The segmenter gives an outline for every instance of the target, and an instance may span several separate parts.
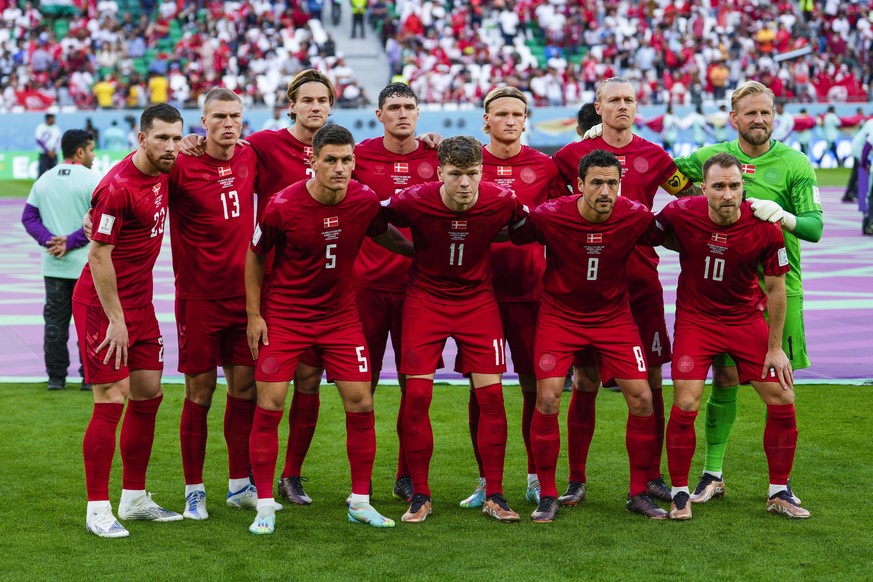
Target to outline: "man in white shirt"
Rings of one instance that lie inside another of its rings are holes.
[[[55,124],[55,116],[52,112],[45,115],[45,121],[37,126],[35,133],[35,139],[38,147],[39,154],[38,177],[57,164],[57,151],[61,143],[61,131]]]

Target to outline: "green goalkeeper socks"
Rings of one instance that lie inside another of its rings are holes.
[[[706,445],[704,471],[722,473],[727,441],[737,415],[738,405],[738,386],[726,387],[713,387],[705,408],[705,431]]]

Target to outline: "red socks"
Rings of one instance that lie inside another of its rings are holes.
[[[156,415],[164,395],[160,396],[146,400],[128,400],[127,408],[122,423],[120,438],[120,448],[123,467],[122,488],[130,490],[145,490],[146,475],[154,439]]]
[[[666,431],[666,442],[668,466],[672,487],[687,487],[690,468],[696,445],[696,436],[694,425],[698,412],[696,411],[685,412],[673,405]]]
[[[433,394],[433,380],[418,378],[408,378],[406,384],[405,404],[402,413],[402,445],[406,453],[406,460],[415,493],[431,496],[428,480],[430,463],[433,451],[433,437],[432,428],[429,416],[429,409]]]
[[[475,396],[478,402],[480,411],[479,417],[481,426],[478,431],[478,446],[481,457],[486,481],[486,497],[495,494],[502,494],[502,484],[507,436],[507,424],[501,383],[497,383],[476,389]]]
[[[305,394],[299,392],[295,389],[289,414],[289,434],[284,467],[282,473],[282,477],[300,476],[305,458],[312,441],[318,418],[320,403],[319,394]]]
[[[254,400],[244,400],[232,397],[228,394],[224,419],[224,434],[228,450],[228,475],[230,479],[240,479],[248,477],[250,468],[249,445],[256,404]]]
[[[396,431],[399,445],[398,448],[398,458],[396,480],[398,480],[404,477],[409,477],[409,470],[406,461],[406,452],[403,444],[402,431],[402,421],[405,404],[405,388],[401,388],[401,393],[396,425]]]
[[[661,476],[661,467],[662,453],[664,444],[665,426],[665,415],[662,389],[651,389],[653,408],[656,426],[656,440],[655,449],[653,453],[652,463],[648,473],[647,480],[649,481],[657,479]]]
[[[104,501],[109,500],[108,488],[111,467],[116,447],[116,431],[124,408],[124,404],[104,403],[95,403],[93,409],[92,416],[84,435],[83,444],[83,454],[84,460],[88,501]]]
[[[586,468],[588,455],[595,428],[596,399],[598,392],[584,392],[573,389],[571,395],[567,418],[569,475],[568,481],[587,483]]]
[[[203,471],[208,431],[207,420],[209,409],[186,398],[183,403],[180,425],[180,439],[183,470],[186,485],[203,483]]]
[[[257,406],[255,411],[250,438],[250,456],[252,471],[258,493],[259,499],[268,499],[273,497],[273,481],[278,453],[278,427],[282,417],[283,411],[270,411]]]
[[[478,474],[480,478],[484,476],[484,467],[479,448],[479,434],[480,408],[478,400],[475,394],[476,390],[471,387],[469,395],[468,406],[468,416],[469,430],[474,454],[478,468]]]
[[[527,470],[528,474],[536,474],[536,465],[533,454],[531,443],[530,430],[533,413],[535,409],[537,395],[535,391],[531,392],[522,391],[523,400],[522,423],[522,434],[527,456]]]
[[[630,487],[629,491],[630,497],[647,491],[647,477],[652,461],[656,444],[655,426],[656,427],[654,414],[644,417],[636,416],[629,413],[626,428],[626,446],[630,467]]]
[[[531,423],[531,444],[537,469],[537,473],[541,488],[541,497],[557,497],[558,495],[555,476],[557,460],[560,448],[560,435],[558,419],[558,414],[545,415],[535,408]]]
[[[346,412],[346,419],[347,437],[346,446],[351,469],[352,493],[360,495],[368,495],[369,493],[376,450],[376,440],[374,414],[372,410],[366,413],[354,413]]]
[[[798,435],[794,403],[784,405],[767,405],[767,418],[764,433],[764,446],[769,468],[770,483],[776,485],[783,485],[787,483],[793,463]]]

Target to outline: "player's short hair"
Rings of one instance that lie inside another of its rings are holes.
[[[453,165],[459,168],[467,168],[482,164],[482,146],[475,138],[463,135],[447,138],[441,141],[438,147],[437,153],[440,166]]]
[[[494,89],[487,94],[483,103],[484,112],[488,113],[490,106],[495,100],[506,97],[518,99],[525,105],[525,115],[529,114],[529,106],[527,98],[523,92],[515,87],[509,86],[503,86]],[[490,134],[490,126],[486,123],[483,127],[483,133]]]
[[[603,150],[598,149],[591,152],[580,159],[578,166],[578,177],[584,181],[587,176],[589,169],[593,167],[604,168],[613,167],[617,168],[620,176],[622,172],[622,166],[619,160],[613,153]]]
[[[287,87],[286,93],[289,103],[296,102],[297,100],[300,88],[304,85],[311,82],[320,83],[326,86],[328,90],[328,97],[330,106],[333,107],[336,96],[336,91],[332,83],[328,77],[322,73],[314,69],[307,69],[300,72],[292,78]],[[289,116],[292,121],[296,120],[296,114],[289,112]]]
[[[714,166],[725,168],[736,167],[742,176],[742,165],[738,158],[727,152],[721,152],[707,159],[702,166],[702,172],[703,180],[705,183],[709,169]]]
[[[140,131],[145,134],[150,131],[155,120],[159,120],[168,123],[175,123],[180,122],[184,124],[181,114],[176,108],[169,104],[165,103],[159,103],[150,105],[144,109],[140,119]]]
[[[203,112],[205,116],[207,107],[212,101],[233,102],[238,102],[242,106],[242,100],[238,95],[229,89],[221,87],[214,87],[207,92],[203,104]]]
[[[597,112],[593,103],[588,103],[581,106],[577,115],[577,124],[580,135],[586,132],[593,126],[602,123],[602,118]]]
[[[632,84],[628,78],[619,76],[615,76],[602,80],[598,85],[596,89],[595,98],[595,102],[600,102],[605,86],[609,84],[615,84],[619,83],[624,84]]]
[[[773,91],[761,83],[756,81],[746,81],[738,86],[731,96],[731,109],[736,112],[738,107],[738,103],[745,97],[761,94],[767,94],[770,98],[772,106],[775,101],[775,95]]]
[[[86,148],[89,142],[94,141],[94,137],[89,131],[81,129],[73,129],[65,131],[61,140],[61,145],[62,155],[64,159],[70,159],[74,157],[76,152],[79,148]]]
[[[313,150],[313,154],[317,159],[322,148],[328,145],[335,145],[339,146],[348,145],[354,148],[355,142],[353,135],[348,129],[339,125],[331,123],[325,125],[314,134],[312,144]]]
[[[381,90],[378,96],[378,108],[381,110],[387,100],[392,97],[404,97],[413,99],[418,105],[418,98],[416,94],[406,83],[400,82],[394,82],[389,84]]]

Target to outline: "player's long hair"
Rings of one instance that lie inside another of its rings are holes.
[[[330,106],[333,107],[336,96],[336,91],[332,83],[328,77],[315,69],[307,69],[300,72],[289,82],[286,93],[289,103],[296,102],[300,88],[304,85],[311,82],[320,83],[326,86],[328,90],[328,97]],[[292,121],[296,121],[296,114],[289,111],[288,114]]]

